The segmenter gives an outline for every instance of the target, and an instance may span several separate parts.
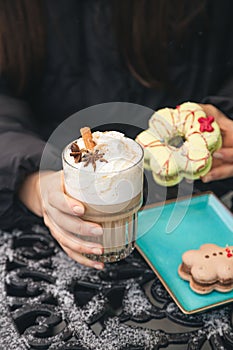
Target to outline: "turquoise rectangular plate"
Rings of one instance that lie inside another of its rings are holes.
[[[233,215],[219,200],[213,193],[205,193],[194,197],[167,202],[163,204],[145,207],[139,214],[139,229],[136,247],[151,267],[179,307],[183,312],[189,314],[201,311],[223,304],[233,301],[233,291],[223,293],[215,291],[208,294],[203,295],[193,292],[189,286],[189,282],[182,280],[179,276],[177,271],[182,259],[182,254],[186,251],[192,249],[198,249],[202,244],[209,243],[214,243],[222,247],[229,245],[233,245]]]

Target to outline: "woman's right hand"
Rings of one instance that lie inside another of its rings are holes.
[[[218,109],[212,105],[204,105],[203,103],[202,107],[207,115],[213,116],[218,123],[221,131],[222,137],[222,148],[213,153],[213,161],[212,168],[203,178],[202,176],[202,181],[206,183],[212,181],[225,179],[233,177],[233,121],[225,115]]]
[[[48,172],[35,173],[28,176],[20,188],[19,195],[20,200],[33,212],[39,216],[43,216],[45,224],[49,229],[54,238],[55,238],[63,249],[71,258],[84,265],[98,269],[102,269],[104,265],[100,262],[92,261],[81,254],[102,254],[103,248],[100,244],[86,241],[80,239],[74,234],[78,234],[81,236],[98,236],[103,234],[102,227],[94,223],[82,220],[81,218],[84,213],[84,207],[81,202],[65,194],[63,182],[63,172]]]

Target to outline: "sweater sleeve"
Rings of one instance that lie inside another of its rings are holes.
[[[28,174],[38,171],[40,167],[40,162],[43,151],[46,144],[35,132],[33,124],[33,115],[27,103],[22,100],[2,94],[0,94],[0,147],[1,151],[0,168],[0,229],[7,229],[19,227],[27,221],[28,223],[38,219],[22,205],[17,198],[17,192],[21,183]],[[51,147],[52,156],[56,159],[57,155],[54,148]],[[25,222],[25,216],[29,217]]]
[[[228,79],[218,90],[215,94],[203,98],[201,102],[207,104],[211,104],[215,106],[220,110],[227,116],[232,119],[233,119],[233,76],[232,76],[228,78]]]

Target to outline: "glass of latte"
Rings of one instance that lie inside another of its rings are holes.
[[[103,231],[103,235],[94,237],[76,234],[80,239],[99,243],[104,247],[103,255],[86,254],[90,259],[105,262],[114,262],[125,258],[133,251],[135,242],[137,235],[137,214],[142,204],[143,188],[143,149],[138,143],[119,132],[115,131],[96,132],[92,133],[89,127],[85,127],[80,130],[81,137],[67,145],[62,154],[65,192],[71,196],[82,202],[85,208],[85,212],[81,219],[101,224]]]

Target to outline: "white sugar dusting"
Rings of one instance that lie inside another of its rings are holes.
[[[207,338],[210,339],[210,337],[217,334],[221,336],[230,329],[230,325],[228,313],[225,309],[221,309],[217,311],[214,311],[210,314],[205,314],[203,318],[204,324],[207,330]]]
[[[131,326],[120,322],[120,317],[109,317],[105,320],[102,331],[97,336],[90,326],[93,319],[104,312],[108,301],[101,289],[82,307],[76,305],[74,295],[68,288],[72,281],[83,281],[110,288],[112,281],[102,281],[98,272],[94,270],[80,265],[68,257],[64,252],[57,249],[55,254],[52,258],[52,270],[44,268],[47,258],[36,261],[32,259],[24,259],[28,270],[42,272],[54,279],[50,283],[45,280],[37,281],[30,277],[21,277],[19,267],[7,272],[6,265],[9,256],[12,262],[18,256],[17,248],[13,250],[12,246],[13,239],[20,236],[19,230],[11,234],[0,232],[0,318],[1,322],[0,333],[0,349],[17,350],[26,350],[30,349],[29,343],[35,340],[33,333],[29,332],[29,327],[21,336],[14,325],[12,316],[16,316],[18,312],[32,309],[36,305],[42,305],[44,295],[50,294],[58,300],[58,305],[47,305],[48,310],[54,310],[55,314],[61,315],[66,324],[65,329],[54,336],[45,339],[52,343],[47,350],[57,350],[62,346],[66,346],[66,342],[62,340],[63,332],[68,330],[72,332],[74,343],[91,350],[120,350],[127,347],[140,347],[146,350],[152,350],[169,340],[169,334],[160,330],[154,330],[138,326]],[[202,329],[192,331],[189,327],[190,341],[197,348],[201,337],[208,340],[212,337],[219,336],[223,339],[225,334],[232,334],[231,317],[231,309],[226,307],[197,315],[181,315],[194,323],[196,318],[198,323],[203,322]],[[119,281],[120,285],[125,287],[125,292],[122,304],[122,313],[130,317],[150,316],[153,310],[153,306],[139,284],[134,279]],[[39,287],[44,292],[40,295],[26,298],[7,295],[5,284],[11,284],[13,281],[26,282],[27,287]],[[179,311],[174,302],[169,302],[165,307],[164,311],[169,314],[178,315]],[[46,323],[46,316],[39,316],[36,320],[36,326],[43,328]],[[14,311],[10,311],[9,306],[24,305]],[[218,349],[224,349],[224,345]]]
[[[138,284],[134,283],[135,284],[130,284],[123,300],[123,304],[124,310],[127,314],[136,316],[145,313],[149,314],[150,310],[151,310],[152,306],[148,300]]]

